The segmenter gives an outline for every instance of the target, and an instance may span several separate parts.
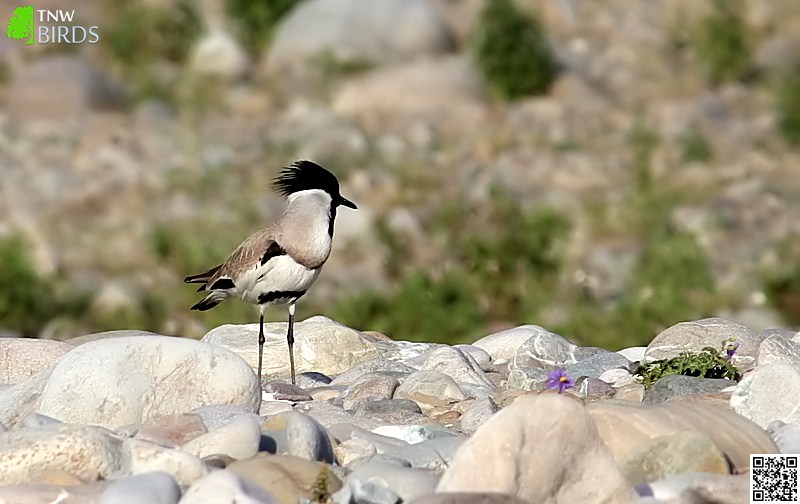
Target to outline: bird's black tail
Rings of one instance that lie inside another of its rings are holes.
[[[226,294],[219,292],[212,292],[200,301],[190,308],[192,310],[205,311],[213,308],[221,302],[226,298]]]

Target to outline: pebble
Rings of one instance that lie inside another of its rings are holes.
[[[197,457],[181,450],[171,448],[148,441],[136,439],[125,439],[122,444],[120,463],[120,471],[125,474],[136,475],[153,471],[162,471],[172,476],[180,485],[188,486],[204,476],[208,473],[208,469],[204,461]]]
[[[779,420],[788,423],[800,420],[800,405],[795,401],[787,401],[786,397],[800,397],[800,369],[784,362],[773,362],[775,363],[757,367],[746,375],[735,388],[730,399],[730,407],[736,412],[766,429],[772,421]]]
[[[180,502],[182,504],[215,504],[233,502],[240,504],[278,504],[284,502],[278,500],[260,486],[228,470],[219,470],[210,473],[190,487],[186,492]]]
[[[163,504],[175,504],[179,501],[181,493],[179,486],[170,474],[160,471],[153,471],[113,481],[102,493],[97,501],[98,504],[138,504],[142,503]]]
[[[331,463],[335,461],[329,435],[321,425],[310,416],[297,412],[290,412],[286,422],[287,454],[311,460]]]
[[[259,422],[252,415],[240,415],[235,417],[227,424],[195,438],[182,446],[182,450],[200,458],[215,454],[227,455],[235,459],[242,459],[250,457],[257,453],[261,438],[261,431]]]
[[[464,400],[467,396],[457,382],[451,377],[439,371],[427,370],[421,370],[411,374],[406,379],[395,391],[395,398],[414,400],[424,410]]]

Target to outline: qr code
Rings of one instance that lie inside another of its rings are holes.
[[[798,455],[770,455],[751,455],[750,465],[751,469],[750,476],[750,495],[752,503],[775,503],[798,502]]]

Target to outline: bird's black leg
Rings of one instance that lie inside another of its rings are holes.
[[[291,382],[294,386],[296,382],[295,377],[295,367],[293,353],[293,346],[294,342],[293,329],[294,318],[295,308],[295,304],[291,303],[289,306],[289,316],[287,338],[289,353],[290,362]]]
[[[259,388],[261,388],[262,378],[262,369],[263,351],[263,347],[265,342],[265,338],[263,329],[264,319],[263,310],[260,315],[259,332],[259,341],[258,339],[259,347],[258,370],[258,378]]]

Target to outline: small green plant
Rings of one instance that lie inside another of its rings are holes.
[[[716,84],[745,78],[752,68],[750,43],[747,27],[741,13],[743,9],[740,1],[730,0],[712,0],[713,12],[699,22],[695,36],[695,45],[696,53],[711,83]]]
[[[248,0],[226,0],[226,9],[229,16],[236,24],[239,36],[244,42],[246,46],[253,54],[257,54],[264,50],[265,46],[270,40],[278,21],[290,11],[301,0],[274,0],[259,2]]]
[[[697,128],[693,128],[679,138],[681,150],[681,158],[684,163],[698,162],[703,163],[709,162],[713,157],[713,149],[707,137]]]
[[[325,504],[331,501],[331,492],[329,488],[329,471],[327,466],[323,466],[320,471],[310,492],[310,502],[316,504]]]
[[[778,115],[778,122],[779,128],[783,136],[789,144],[796,148],[800,146],[800,67],[785,76],[778,88],[776,103]]]
[[[509,100],[528,95],[537,95],[547,93],[556,76],[557,65],[541,24],[536,18],[527,15],[511,0],[493,0],[485,3],[473,37],[473,54],[478,67],[483,74],[493,92],[499,98]]]
[[[650,388],[661,378],[668,375],[681,375],[708,378],[727,379],[738,382],[741,378],[741,374],[731,362],[731,358],[738,345],[733,346],[731,341],[725,341],[721,350],[710,347],[705,347],[699,352],[683,352],[675,357],[664,359],[641,365],[634,371],[634,375],[644,384],[646,388]]]

